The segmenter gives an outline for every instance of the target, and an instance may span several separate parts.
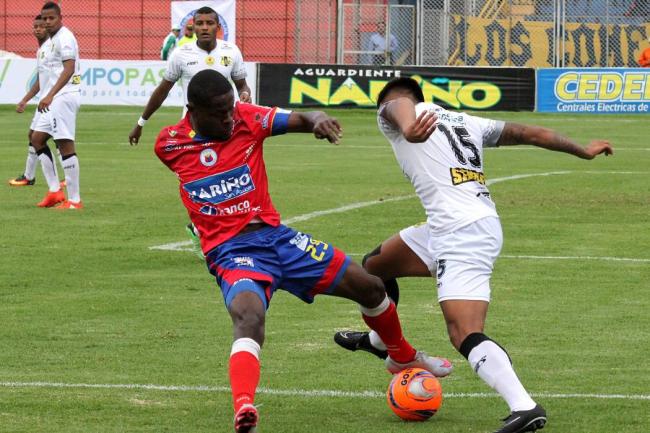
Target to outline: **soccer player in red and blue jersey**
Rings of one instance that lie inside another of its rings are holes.
[[[365,323],[380,335],[388,348],[387,369],[394,374],[408,367],[421,367],[440,377],[450,374],[453,368],[448,360],[429,356],[414,349],[403,336],[395,306],[386,295],[383,284],[379,278],[370,275],[337,248],[281,224],[280,218],[271,201],[263,156],[263,142],[267,137],[288,132],[311,132],[317,137],[337,144],[342,134],[339,122],[323,113],[315,111],[301,113],[235,102],[232,88],[226,78],[212,70],[203,70],[193,77],[188,86],[188,114],[176,125],[162,129],[155,146],[156,155],[178,176],[181,199],[199,233],[208,268],[219,284],[234,326],[234,336],[229,365],[229,373],[235,411],[234,428],[237,433],[254,432],[259,413],[253,403],[260,373],[259,355],[264,339],[265,315],[274,292],[281,288],[310,304],[319,293],[342,297],[358,302]]]

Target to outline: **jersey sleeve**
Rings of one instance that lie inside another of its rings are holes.
[[[478,125],[480,131],[483,143],[483,147],[496,147],[505,125],[505,121],[501,121],[472,116],[467,115]]]
[[[240,110],[243,110],[243,115],[247,118],[252,130],[256,137],[262,140],[268,137],[286,133],[288,129],[288,121],[291,111],[282,109],[277,107],[271,107],[259,106],[251,104],[239,104]]]
[[[71,32],[66,32],[62,33],[60,38],[58,38],[58,43],[61,45],[58,47],[61,54],[61,61],[74,60],[78,57],[77,46],[76,40]]]
[[[161,58],[163,60],[168,60],[169,54],[170,49],[174,46],[175,40],[174,35],[169,35],[171,36],[168,36],[164,43],[162,51]]]
[[[179,58],[180,50],[176,48],[169,57],[169,58],[165,72],[162,78],[173,83],[177,82],[182,76],[182,72],[181,67],[182,63]]]
[[[378,108],[377,115],[377,120],[379,129],[385,134],[400,134],[399,128],[391,123],[385,116],[385,112],[387,108],[391,101],[384,103]]]
[[[233,46],[234,53],[233,60],[233,67],[231,72],[231,76],[232,80],[241,80],[246,78],[247,74],[245,66],[241,52],[237,46]]]

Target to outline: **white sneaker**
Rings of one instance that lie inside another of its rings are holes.
[[[453,367],[450,361],[444,358],[434,357],[428,356],[425,352],[417,351],[415,357],[412,361],[405,363],[399,363],[393,360],[388,356],[385,361],[386,367],[390,373],[395,374],[407,368],[420,368],[430,372],[437,377],[446,377],[453,371]]]

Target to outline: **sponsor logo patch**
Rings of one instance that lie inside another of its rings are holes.
[[[243,266],[254,267],[254,261],[252,257],[235,257],[231,259],[234,263],[240,266]]]
[[[453,185],[457,185],[469,182],[477,182],[483,185],[487,184],[486,183],[485,176],[483,172],[462,168],[451,168],[450,171],[452,183]]]
[[[249,166],[247,164],[230,170],[187,183],[183,185],[183,190],[189,195],[190,199],[197,203],[214,205],[242,196],[256,189],[251,175]]]

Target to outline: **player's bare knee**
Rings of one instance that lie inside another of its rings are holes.
[[[235,334],[241,336],[247,336],[252,338],[257,335],[263,334],[265,322],[265,312],[254,309],[238,308],[240,309],[231,309],[230,312],[231,317],[235,330]]]
[[[384,285],[380,278],[373,275],[368,275],[366,284],[360,304],[365,307],[370,308],[374,308],[381,304],[386,297],[386,293]]]

